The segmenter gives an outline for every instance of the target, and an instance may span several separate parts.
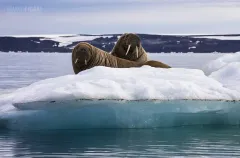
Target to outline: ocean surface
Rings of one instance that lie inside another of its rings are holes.
[[[0,127],[0,157],[240,157],[240,128],[236,126],[210,125],[206,126],[198,125],[200,126],[186,126],[162,128],[136,129],[95,129],[73,130],[12,130],[4,128],[4,126]],[[17,89],[28,85],[32,83],[43,79],[60,76],[73,73],[71,65],[71,54],[30,54],[0,53],[0,97]],[[174,67],[201,69],[206,63],[223,55],[224,54],[190,54],[149,54],[150,58],[156,60],[160,60]],[[0,112],[4,112],[4,107],[0,104]]]

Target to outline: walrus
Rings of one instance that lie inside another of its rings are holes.
[[[117,68],[123,68],[140,67],[144,65],[148,65],[154,67],[165,68],[169,68],[171,67],[163,63],[156,61],[148,61],[146,52],[141,45],[140,40],[140,39],[137,35],[133,34],[124,34],[124,35],[120,37],[115,46],[113,49],[111,54],[93,46],[90,44],[85,42],[81,42],[77,45],[74,48],[72,52],[72,64],[75,75],[76,74],[87,69],[89,69],[95,66],[103,66]]]
[[[142,65],[140,63],[124,59],[114,56],[100,49],[95,47],[90,44],[85,42],[81,42],[73,49],[72,56],[72,61],[73,69],[76,75],[77,74],[84,70],[89,69],[95,66],[103,66],[117,68],[124,68],[137,67],[141,67]]]
[[[146,52],[144,48],[142,47],[140,37],[135,34],[131,33],[124,33],[119,39],[111,52],[111,54],[117,57],[133,61],[138,62],[141,66],[146,65],[153,66],[151,67],[166,68],[171,68],[170,66],[161,62],[152,60],[148,61],[148,57]]]
[[[124,33],[119,39],[111,52],[112,55],[117,57],[133,61],[137,62],[141,64],[143,64],[148,61],[148,57],[146,52],[143,47],[142,47],[140,38],[136,34],[130,33]]]

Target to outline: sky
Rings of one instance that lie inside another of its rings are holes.
[[[0,35],[28,35],[51,34],[106,34],[130,32],[137,33],[162,34],[233,34],[240,33],[240,0],[0,0]]]

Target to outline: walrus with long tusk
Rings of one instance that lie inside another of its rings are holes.
[[[76,46],[75,47],[72,52],[72,61],[73,69],[75,73],[76,74],[87,69],[89,69],[95,66],[103,66],[117,68],[123,68],[140,67],[144,65],[148,65],[154,67],[165,68],[169,68],[171,67],[163,63],[156,61],[148,61],[147,55],[141,44],[140,39],[137,35],[133,34],[123,34],[119,39],[113,49],[111,54],[104,51],[89,44],[90,43],[82,42],[80,43]]]
[[[112,55],[121,58],[126,59],[132,61],[139,62],[137,63],[143,64],[148,61],[147,53],[146,52],[143,48],[141,44],[141,40],[140,39],[137,35],[132,33],[127,33],[129,34],[123,34],[119,39],[111,52]]]

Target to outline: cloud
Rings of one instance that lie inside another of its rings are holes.
[[[0,34],[35,34],[58,33],[89,33],[93,34],[112,33],[134,32],[143,33],[174,34],[189,33],[195,33],[199,34],[204,33],[240,33],[238,32],[240,25],[240,2],[232,0],[227,2],[221,0],[216,3],[216,1],[210,1],[202,0],[201,2],[192,0],[180,0],[170,1],[164,0],[160,1],[148,0],[128,0],[117,1],[103,0],[99,1],[93,0],[84,1],[72,0],[60,0],[55,4],[51,1],[42,0],[34,3],[30,0],[20,1],[6,0],[2,0],[0,3],[1,8],[10,8],[13,6],[12,10],[2,10],[0,17]]]

